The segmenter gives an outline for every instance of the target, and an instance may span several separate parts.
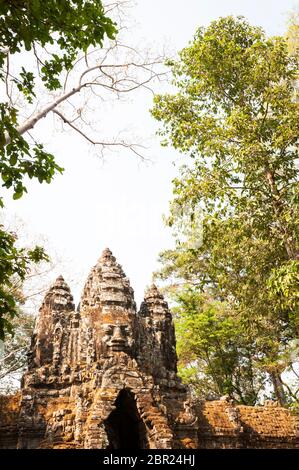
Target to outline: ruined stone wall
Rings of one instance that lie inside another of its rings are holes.
[[[202,402],[197,405],[198,427],[198,448],[299,448],[299,416],[293,415],[288,410],[277,405],[275,402],[267,401],[264,406],[247,406],[234,404],[225,397],[220,400]]]
[[[196,426],[198,438],[198,448],[205,449],[228,448],[266,448],[270,449],[281,448],[299,448],[299,418],[292,414],[287,410],[272,404],[254,407],[235,405],[222,400],[197,403],[197,421]],[[28,448],[83,448],[80,423],[80,412],[82,417],[82,409],[79,408],[79,418],[74,411],[79,404],[59,397],[57,398],[47,399],[47,405],[39,408],[40,415],[51,430],[52,435],[50,440],[49,432],[39,436],[38,441],[36,435],[30,435]],[[0,438],[1,448],[17,448],[19,439],[18,418],[21,402],[21,395],[17,394],[13,396],[0,398]],[[117,397],[114,389],[107,389],[100,393],[92,412],[96,410],[105,417],[109,413]],[[149,397],[145,392],[137,401],[137,405],[141,412],[141,416],[148,426],[154,415],[159,416],[160,403],[144,412],[141,410],[147,408]],[[193,441],[192,436],[185,435],[181,442],[174,443],[173,447],[193,448]],[[156,430],[165,434],[165,428],[163,419],[160,420],[160,428]],[[97,419],[92,420],[92,415],[89,415],[89,426],[95,425],[96,430]],[[72,430],[75,422],[77,422],[77,435],[73,435]],[[148,437],[145,437],[145,447],[149,447],[146,439],[151,439],[150,431]],[[108,443],[104,443],[103,447],[107,447]],[[175,409],[176,401],[172,405]]]
[[[37,319],[28,360],[28,371],[23,375],[21,393],[11,397],[0,397],[0,448],[147,448],[152,449],[236,447],[298,447],[298,422],[286,410],[272,406],[258,407],[247,407],[235,406],[227,400],[201,403],[195,403],[177,375],[177,363],[174,327],[168,306],[159,290],[153,285],[147,290],[139,312],[137,312],[133,290],[121,267],[116,261],[110,250],[106,249],[92,270],[84,287],[79,306],[76,310],[70,290],[61,275],[46,294]]]
[[[0,396],[0,448],[13,449],[17,447],[18,437],[19,432],[18,425],[18,419],[20,408],[21,394],[17,392],[17,394],[9,396]]]

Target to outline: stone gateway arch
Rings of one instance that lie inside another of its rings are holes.
[[[75,308],[70,290],[61,275],[46,294],[37,319],[28,360],[28,370],[23,376],[20,394],[0,398],[0,448],[76,448],[99,449],[166,449],[232,447],[298,447],[298,420],[286,410],[269,403],[262,407],[235,406],[228,398],[211,402],[197,402],[192,400],[188,389],[177,375],[177,363],[174,326],[168,306],[155,284],[147,290],[140,308],[137,312],[133,291],[126,276],[109,249],[105,249],[97,263],[92,269],[84,287],[79,306]]]

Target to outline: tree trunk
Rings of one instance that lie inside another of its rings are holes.
[[[272,371],[274,372],[270,372],[270,375],[274,390],[275,395],[280,406],[286,406],[287,402],[286,396],[280,374],[276,371]]]

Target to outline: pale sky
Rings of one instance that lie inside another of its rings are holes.
[[[28,186],[28,194],[18,201],[6,200],[6,208],[23,219],[33,232],[45,235],[51,246],[66,260],[63,275],[70,284],[77,304],[87,274],[105,247],[110,247],[130,279],[138,304],[142,299],[144,288],[150,283],[152,273],[157,267],[157,254],[172,245],[171,235],[163,223],[161,215],[167,213],[168,202],[171,198],[171,181],[178,171],[173,165],[176,155],[172,149],[164,149],[159,146],[159,138],[154,136],[157,126],[149,113],[152,102],[151,94],[144,92],[131,97],[133,102],[119,108],[120,121],[133,129],[134,134],[140,132],[150,144],[151,163],[144,163],[121,149],[112,154],[108,153],[104,161],[94,155],[85,141],[72,132],[57,133],[53,127],[53,117],[49,116],[37,126],[35,132],[45,144],[46,149],[56,155],[56,161],[65,168],[64,174],[57,177],[49,186],[31,182]],[[139,0],[132,12],[138,26],[129,32],[137,43],[150,43],[155,47],[160,47],[165,43],[170,50],[180,50],[191,40],[197,28],[221,16],[231,15],[243,15],[253,24],[262,26],[269,35],[284,34],[286,27],[287,14],[299,3],[295,0],[184,0]],[[119,130],[117,119],[114,123],[116,134]]]

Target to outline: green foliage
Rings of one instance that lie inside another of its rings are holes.
[[[286,35],[289,53],[293,55],[294,54],[298,54],[299,42],[299,15],[298,6],[290,15],[288,29]]]
[[[17,315],[12,320],[12,324],[14,331],[14,335],[8,335],[8,336],[4,344],[0,345],[0,394],[10,394],[16,391],[19,387],[19,380],[27,365],[28,360],[27,355],[29,348],[34,325],[35,318],[31,315],[19,310]]]
[[[189,156],[174,182],[174,198],[170,208],[169,226],[178,227],[177,248],[163,252],[160,259],[163,265],[160,276],[171,281],[182,280],[203,290],[208,290],[214,298],[229,301],[241,322],[242,328],[256,351],[254,365],[262,371],[280,373],[287,367],[280,361],[290,341],[298,336],[298,279],[297,275],[299,254],[298,244],[299,236],[298,162],[299,106],[295,96],[294,85],[298,72],[298,54],[289,55],[286,40],[280,37],[267,38],[261,28],[253,27],[243,18],[226,17],[215,21],[206,29],[199,29],[192,43],[181,51],[179,61],[170,63],[177,93],[156,96],[152,115],[164,125],[160,131],[164,145],[171,145]],[[180,241],[180,233],[183,219],[176,207],[190,205],[204,209],[204,237],[200,246]]]
[[[43,47],[52,46],[55,53],[51,54],[51,59],[46,62],[41,69],[42,79],[48,89],[52,90],[60,87],[59,75],[62,70],[70,70],[78,52],[87,50],[89,46],[101,45],[106,34],[110,38],[115,37],[116,29],[114,24],[104,13],[102,2],[98,0],[57,1],[53,0],[35,0],[29,1],[0,2],[0,34],[2,50],[9,49],[10,54],[18,53],[24,48],[30,52],[37,44]],[[20,79],[20,85],[29,91],[29,95],[32,95],[34,75],[23,68]],[[0,68],[4,66],[6,52],[0,52]]]
[[[278,311],[285,312],[285,315],[290,321],[294,330],[299,331],[299,263],[293,260],[289,260],[283,264],[277,269],[273,271],[268,281],[268,285],[270,292],[270,298],[274,300],[275,307]]]
[[[2,226],[0,226],[0,340],[4,340],[5,332],[13,333],[13,325],[11,320],[18,314],[18,305],[19,301],[18,294],[15,292],[13,280],[17,276],[20,280],[24,280],[32,262],[37,263],[43,260],[48,261],[48,257],[45,253],[42,247],[36,246],[35,248],[31,249],[18,248],[16,245],[17,239],[15,235],[4,230]]]
[[[17,81],[19,80],[14,79],[15,84],[16,83],[19,90],[27,99],[29,103],[33,103],[33,97],[35,97],[34,88],[34,76],[32,72],[26,72],[26,71],[23,66],[21,71],[20,74],[21,80]]]
[[[218,398],[223,395],[228,395],[243,404],[256,404],[265,377],[254,368],[253,348],[239,318],[231,310],[231,306],[227,303],[213,300],[196,289],[186,287],[175,295],[176,305],[174,310],[177,315],[176,324],[176,331],[179,360],[179,370],[183,380],[192,385],[198,395],[204,398],[208,395],[214,398]]]
[[[16,54],[26,50],[35,55],[37,46],[47,49],[48,59],[40,66],[39,74],[47,90],[56,90],[61,88],[60,76],[62,72],[69,71],[73,66],[79,52],[86,52],[89,46],[101,46],[105,37],[114,38],[116,31],[115,24],[105,15],[102,2],[98,0],[59,1],[53,0],[38,0],[26,1],[19,0],[11,2],[0,1],[0,80],[4,83],[8,69],[8,61]],[[13,199],[20,199],[26,191],[25,178],[36,179],[41,183],[45,182],[50,183],[55,175],[64,171],[56,162],[53,155],[45,151],[41,143],[30,144],[18,131],[18,112],[9,100],[0,104],[0,174],[3,188],[13,188]],[[12,288],[12,277],[17,276],[23,281],[31,263],[36,263],[47,258],[42,248],[37,247],[31,251],[16,247],[14,235],[1,228],[0,235],[0,339],[4,338],[5,332],[12,332],[13,327],[12,320],[17,313],[18,300]],[[19,90],[30,104],[36,99],[35,86],[36,70],[28,70],[24,65],[18,76],[13,79]],[[3,200],[0,196],[0,207],[3,207]]]
[[[49,153],[44,151],[42,144],[37,144],[31,149],[28,143],[16,130],[17,118],[17,111],[12,107],[5,103],[0,103],[0,114],[1,118],[0,133],[0,142],[4,142],[6,132],[10,137],[11,141],[5,146],[0,147],[0,174],[3,182],[2,186],[6,188],[13,188],[14,191],[13,196],[14,199],[19,199],[27,190],[24,184],[24,177],[27,176],[31,179],[36,177],[40,183],[45,182],[50,183],[56,172],[62,173],[63,169],[54,161],[54,156]],[[2,197],[0,199],[0,206],[3,207]]]

